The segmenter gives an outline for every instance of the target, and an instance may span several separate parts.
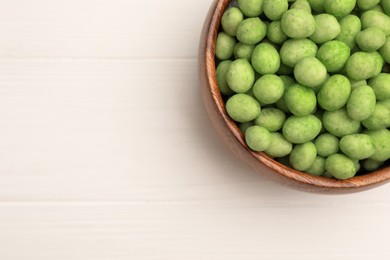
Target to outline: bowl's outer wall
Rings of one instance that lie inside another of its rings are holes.
[[[234,122],[230,119],[225,110],[224,103],[221,96],[216,82],[215,63],[215,43],[222,14],[229,4],[229,0],[215,0],[210,9],[204,24],[200,42],[198,59],[199,75],[201,91],[205,106],[212,123],[218,134],[225,142],[228,146],[239,158],[247,163],[256,171],[286,186],[296,189],[305,191],[318,193],[337,194],[351,193],[366,190],[381,185],[390,181],[390,171],[389,167],[368,175],[358,176],[348,180],[342,181],[322,177],[312,176],[289,168],[275,161],[263,153],[255,153],[246,146],[243,135]]]

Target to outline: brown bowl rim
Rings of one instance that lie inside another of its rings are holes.
[[[289,179],[295,183],[303,183],[307,190],[307,185],[312,186],[314,191],[324,191],[335,190],[339,190],[340,193],[357,191],[372,188],[376,186],[381,185],[390,181],[390,166],[381,169],[365,175],[356,176],[346,180],[338,180],[319,176],[315,176],[292,169],[274,160],[262,152],[256,152],[247,147],[244,136],[234,121],[228,115],[225,109],[225,105],[216,82],[215,44],[220,25],[221,18],[223,13],[230,3],[230,0],[215,0],[210,9],[208,19],[206,19],[203,30],[203,39],[201,41],[199,52],[199,72],[201,77],[204,72],[201,68],[202,59],[206,63],[204,68],[206,75],[206,80],[207,86],[202,86],[207,88],[211,95],[212,102],[214,102],[214,108],[216,108],[224,127],[226,131],[230,131],[238,143],[244,148],[248,155],[260,162],[275,173]],[[206,102],[210,101],[205,99]]]

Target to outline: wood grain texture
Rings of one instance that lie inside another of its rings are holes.
[[[298,260],[327,259],[362,259],[388,260],[390,256],[387,243],[390,224],[387,220],[390,213],[390,194],[388,186],[346,196],[329,196],[305,193],[285,188],[256,173],[233,154],[220,140],[208,118],[201,98],[197,73],[197,51],[203,21],[211,4],[210,0],[185,1],[81,0],[0,0],[0,260],[222,260],[286,259]]]
[[[243,134],[237,126],[229,117],[226,112],[224,104],[216,82],[215,55],[215,44],[219,28],[222,15],[230,2],[229,0],[215,0],[213,5],[210,10],[204,25],[199,51],[199,74],[204,102],[212,122],[217,131],[229,147],[239,158],[247,163],[256,171],[286,186],[304,191],[334,194],[347,193],[362,191],[382,185],[390,181],[390,166],[381,169],[366,175],[356,177],[342,181],[303,173],[287,167],[277,162],[263,153],[254,152],[246,145]]]

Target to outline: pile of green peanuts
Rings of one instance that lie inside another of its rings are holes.
[[[239,0],[231,2],[221,18],[221,27],[216,40],[216,74],[218,86],[225,102],[226,112],[238,124],[244,135],[247,146],[257,152],[262,152],[294,169],[313,175],[346,180],[358,174],[365,174],[389,165],[390,153],[390,44],[390,0]]]

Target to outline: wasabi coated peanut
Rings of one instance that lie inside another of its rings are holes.
[[[300,144],[308,142],[314,139],[320,132],[322,127],[322,123],[316,116],[312,115],[302,116],[303,117],[292,116],[287,119],[282,129],[284,137],[291,143]]]
[[[224,13],[221,20],[221,24],[223,29],[228,35],[232,36],[236,36],[236,34],[239,24],[243,21],[244,17],[242,13],[239,9],[235,7],[232,7],[227,10]]]
[[[254,83],[255,79],[255,73],[252,67],[248,61],[249,60],[243,59],[240,59],[233,61],[229,67],[228,68],[226,74],[226,80],[229,86],[234,92],[239,93],[244,93],[251,89]]]
[[[264,0],[263,9],[265,15],[271,20],[280,20],[280,19],[284,13],[288,10],[288,0]]]
[[[381,101],[384,100],[390,99],[390,74],[382,73],[377,76],[376,77],[369,80],[369,84],[372,88],[375,93],[377,100]]]
[[[266,104],[272,104],[279,100],[282,96],[284,92],[284,86],[283,82],[278,76],[274,75],[265,75],[263,76],[257,80],[253,88],[253,92],[255,96],[261,103]]]
[[[371,52],[375,51],[382,47],[385,44],[386,40],[386,36],[384,32],[380,29],[376,27],[371,27],[362,31],[357,35],[356,40],[357,43],[360,49],[364,51]]]
[[[240,42],[236,44],[234,48],[234,55],[236,59],[246,59],[250,60],[254,49],[256,47],[253,45],[244,44]]]
[[[307,143],[296,145],[293,149],[290,155],[290,163],[294,169],[301,171],[305,171],[309,169],[311,167],[315,160],[317,156],[317,151],[315,145],[311,142],[307,142]]]
[[[368,10],[373,8],[382,0],[357,0],[357,4],[360,9],[363,10]]]
[[[386,36],[390,35],[390,17],[385,14],[376,11],[371,10],[366,12],[361,16],[362,28],[365,29],[371,27],[376,27],[382,30],[383,30],[386,35]]]
[[[326,80],[327,76],[327,72],[325,67],[317,58],[311,57],[307,57],[298,62],[294,69],[294,75],[297,81],[301,84],[308,87],[312,87],[313,88],[322,84]]]
[[[256,17],[260,16],[263,12],[263,4],[264,0],[237,0],[240,10],[248,17]]]
[[[280,66],[280,59],[279,54],[275,47],[268,43],[262,43],[258,45],[254,49],[251,60],[253,68],[259,73],[263,75],[268,74],[273,74],[279,70]]]
[[[336,17],[337,18],[341,18],[351,13],[354,8],[356,4],[356,0],[324,0],[324,6],[327,13],[332,15]]]
[[[340,143],[340,148],[344,154],[345,154],[350,158],[354,160],[361,160],[366,159],[372,156],[375,152],[375,147],[372,139],[369,135],[363,134],[354,134],[352,135],[348,135],[341,138]]]
[[[346,135],[358,133],[360,129],[361,126],[359,121],[354,120],[349,117],[345,108],[341,108],[341,109],[334,111],[326,111],[323,115],[322,121],[324,126],[328,132],[338,137],[342,137]]]
[[[226,73],[228,68],[232,62],[233,61],[227,60],[220,62],[217,68],[216,72],[217,82],[220,92],[224,95],[230,95],[234,93],[230,88],[227,83],[226,80]]]
[[[343,107],[344,107],[348,100],[351,93],[351,88],[350,81],[345,76],[341,75],[334,75],[329,78],[324,84],[321,88],[318,94],[318,102],[320,106],[324,109],[328,111],[334,111]]]
[[[290,154],[292,150],[292,144],[283,137],[283,135],[277,132],[273,132],[272,134],[271,132],[271,142],[269,148],[264,152],[268,155],[273,158],[282,157],[286,156]]]
[[[316,147],[318,155],[322,156],[323,157],[327,157],[333,154],[336,154],[339,150],[339,139],[335,136],[329,133],[324,133],[317,137],[314,143]]]
[[[370,171],[368,172],[374,171],[381,167],[383,164],[383,162],[379,162],[369,159],[363,161],[363,167],[366,171]]]
[[[240,122],[239,127],[241,131],[241,132],[245,134],[247,129],[255,125],[254,124],[251,120],[250,122],[241,123]]]
[[[242,123],[249,122],[257,118],[260,114],[261,110],[260,105],[256,99],[248,95],[244,94],[237,94],[228,99],[226,103],[226,108],[227,112],[231,118],[237,122]]]
[[[308,1],[306,0],[297,0],[292,4],[290,9],[299,9],[309,12],[307,13],[311,13],[311,7]]]
[[[229,59],[233,56],[234,48],[236,42],[235,38],[223,32],[220,32],[217,37],[216,44],[216,48],[215,50],[217,58],[221,60],[225,60]]]
[[[330,41],[323,44],[319,49],[317,53],[317,58],[323,63],[326,68],[328,72],[338,72],[344,67],[350,56],[350,48],[345,43],[340,41],[334,40],[335,41]]]
[[[314,33],[315,29],[315,20],[313,16],[309,13],[303,10],[297,9],[291,9],[283,14],[281,21],[282,29],[285,34],[291,38],[296,38],[296,39],[309,37]]]
[[[259,126],[252,126],[247,129],[245,133],[245,139],[248,146],[253,150],[259,152],[266,151],[264,150],[268,149],[271,143],[271,136],[269,131],[263,127]]]
[[[312,175],[318,176],[322,175],[325,171],[325,158],[318,156],[317,156],[314,161],[312,165],[309,169],[306,170],[306,173],[308,173]]]
[[[376,103],[376,99],[375,94],[372,88],[366,85],[365,85],[354,88],[347,103],[347,113],[353,120],[360,121],[368,119],[373,113],[375,109]]]
[[[316,27],[314,32],[310,37],[311,40],[318,44],[321,44],[327,42],[336,38],[339,34],[341,30],[341,29],[340,25],[335,17],[329,14],[320,14],[315,16]]]
[[[266,24],[258,18],[247,18],[240,23],[238,27],[236,35],[237,35],[237,39],[241,42],[247,44],[256,44],[263,40],[266,35],[267,27],[266,29]]]
[[[362,121],[363,126],[367,128],[369,130],[381,130],[379,129],[390,127],[390,109],[389,109],[384,105],[380,103],[377,103],[375,107],[374,111],[370,117],[365,120]]]
[[[368,53],[362,52],[356,52],[351,56],[347,62],[346,66],[346,70],[349,77],[354,80],[365,80],[370,78],[375,75],[375,74],[377,67],[377,62],[376,58],[372,55]]]
[[[375,72],[373,76],[378,76],[382,71],[384,64],[384,60],[380,54],[377,51],[369,53],[376,59],[376,62],[377,64]]]
[[[356,42],[355,40],[357,35],[361,30],[361,23],[360,18],[354,15],[348,15],[344,17],[339,21],[341,29],[340,34],[335,39],[343,42],[348,45],[350,49],[352,49],[356,46]]]
[[[294,84],[287,89],[284,97],[285,103],[287,107],[294,115],[299,116],[305,116],[311,114],[315,110],[317,102],[315,94],[313,90],[307,87],[298,84]]]
[[[382,130],[370,131],[364,132],[367,134],[372,137],[375,147],[375,153],[369,158],[375,161],[381,162],[385,162],[386,160],[390,159],[390,131],[387,129],[380,129]]]
[[[291,39],[284,42],[280,50],[280,56],[283,63],[290,67],[294,68],[298,62],[304,58],[309,57],[315,57],[317,53],[318,49],[317,45],[312,41],[308,39]]]
[[[281,44],[282,43],[288,39],[287,35],[283,32],[281,26],[281,22],[279,21],[272,21],[268,27],[267,34],[268,39],[272,42],[277,44]]]
[[[379,52],[384,60],[388,63],[390,63],[390,36],[387,36],[385,44],[380,48]]]
[[[324,4],[324,0],[308,0],[309,3],[311,7],[315,12],[320,13],[324,12],[325,11]]]
[[[286,119],[286,115],[282,110],[275,108],[263,108],[260,115],[255,121],[255,124],[263,127],[267,129],[268,131],[273,132],[280,131],[278,130],[282,129],[284,123]]]
[[[328,157],[325,162],[325,170],[333,176],[334,178],[342,180],[348,179],[353,177],[356,173],[357,172],[355,164],[351,159],[344,155],[340,154],[335,154]]]

